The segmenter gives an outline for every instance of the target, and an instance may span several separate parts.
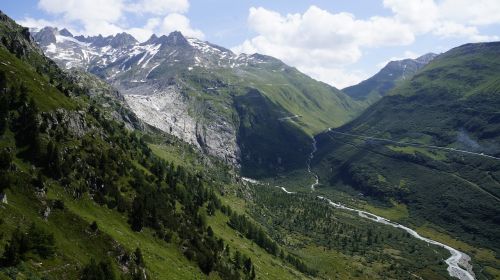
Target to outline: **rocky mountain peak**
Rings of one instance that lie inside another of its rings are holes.
[[[138,41],[131,35],[127,33],[123,32],[118,34],[111,38],[110,42],[109,42],[112,47],[115,48],[130,46],[138,43]]]
[[[415,59],[407,59],[391,61],[376,74],[368,79],[356,85],[345,88],[344,91],[353,98],[362,100],[365,99],[377,100],[388,93],[391,89],[395,87],[398,81],[410,79],[421,69],[433,60],[433,59],[439,55],[432,53],[427,53]]]
[[[158,38],[159,37],[155,34],[152,34],[149,39],[141,44],[142,45],[146,45],[155,44],[157,42]]]
[[[60,35],[68,37],[73,37],[73,35],[70,31],[65,28],[59,31],[59,33]]]
[[[415,61],[416,61],[423,64],[427,64],[431,61],[438,56],[438,54],[432,53],[427,53],[415,59]]]
[[[167,36],[168,35],[163,35],[159,37],[155,36],[157,35],[152,35],[150,39],[146,43],[153,44],[161,44],[162,46],[177,47],[182,47],[189,46],[189,44],[187,40],[182,34],[182,33],[178,31],[174,31]]]
[[[177,31],[174,31],[167,36],[168,40],[168,44],[169,43],[173,45],[184,45],[188,44],[188,42],[181,32]]]
[[[39,31],[35,33],[34,32],[34,37],[37,42],[42,46],[47,46],[51,44],[56,42],[56,36],[58,33],[58,29],[54,27],[44,27]]]

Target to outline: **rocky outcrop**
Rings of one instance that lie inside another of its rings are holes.
[[[299,159],[307,155],[302,146],[307,134],[347,121],[360,106],[338,90],[313,80],[277,59],[263,55],[237,54],[228,49],[193,38],[185,37],[179,32],[161,36],[152,35],[149,40],[139,43],[129,35],[124,33],[109,37],[97,36],[91,37],[75,36],[56,30],[56,43],[43,47],[45,54],[66,69],[74,68],[87,71],[105,80],[119,91],[118,97],[123,96],[128,106],[141,121],[194,145],[207,154],[216,156],[238,167],[249,166],[246,170],[255,169],[282,171],[288,168],[296,168],[295,164],[304,160],[292,160],[299,153]],[[237,112],[235,99],[252,90],[260,91],[257,100],[242,103],[243,115]],[[89,91],[91,97],[105,107],[111,103],[105,98],[94,98],[99,95],[110,96]],[[285,117],[301,115],[301,121]],[[111,110],[111,117],[119,117],[116,110]]]
[[[70,134],[76,137],[81,137],[88,133],[91,129],[87,122],[85,118],[85,112],[81,111],[68,111],[64,109],[58,109],[54,111],[42,113],[42,121],[41,130],[45,133],[49,133],[58,129],[65,129]]]
[[[0,203],[4,204],[8,204],[7,194],[3,193],[0,193]]]
[[[229,119],[212,108],[205,103],[189,98],[181,93],[181,89],[174,85],[164,87],[160,85],[143,84],[136,87],[130,88],[123,88],[121,90],[128,104],[138,117],[148,124],[182,139],[187,142],[196,146],[207,153],[224,159],[228,162],[237,165],[239,164],[239,150],[236,141],[236,129],[233,123]]]

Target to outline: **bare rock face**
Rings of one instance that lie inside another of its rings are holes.
[[[0,203],[4,204],[8,204],[7,194],[1,193],[0,194]]]
[[[58,109],[53,112],[43,113],[42,116],[43,121],[42,124],[42,129],[46,132],[53,130],[58,127],[60,127],[68,130],[68,132],[77,137],[81,137],[90,131],[91,127],[87,123],[85,119],[85,113],[80,111],[69,111],[62,109]]]
[[[231,121],[210,107],[203,103],[189,98],[181,93],[181,91],[176,85],[165,86],[150,84],[142,84],[135,87],[120,89],[127,103],[137,116],[145,122],[161,130],[176,136],[206,152],[209,154],[223,158],[229,163],[238,165],[239,160],[239,150],[236,141],[236,127]]]
[[[45,220],[49,220],[48,219],[51,213],[51,208],[49,206],[45,206],[47,207],[43,210],[42,216],[43,214],[43,219]]]

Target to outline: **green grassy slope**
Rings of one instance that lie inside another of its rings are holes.
[[[250,74],[247,74],[248,80],[252,84],[275,104],[283,108],[285,114],[283,117],[298,115],[299,117],[290,120],[310,135],[316,134],[324,130],[329,127],[337,127],[354,118],[364,108],[362,104],[356,101],[337,89],[324,83],[315,80],[305,75],[294,68],[287,66],[281,62],[276,61],[275,64],[265,67],[244,69]]]
[[[338,127],[358,115],[364,105],[352,99],[337,89],[312,79],[296,70],[273,58],[263,56],[264,63],[236,68],[220,68],[208,69],[199,67],[189,70],[185,68],[175,68],[176,72],[155,69],[150,78],[161,79],[171,78],[181,85],[190,105],[190,114],[201,121],[210,122],[220,121],[220,115],[231,121],[237,129],[237,139],[241,152],[242,173],[246,176],[259,177],[271,177],[282,172],[300,168],[310,152],[310,139],[307,138],[329,127]]]
[[[415,59],[407,59],[389,62],[386,66],[373,76],[355,85],[342,89],[345,93],[356,100],[361,100],[371,104],[377,101],[381,98],[386,95],[394,88],[398,85],[411,78],[432,59],[437,55],[430,53]]]
[[[470,244],[495,251],[496,257],[484,259],[479,254],[469,251],[473,255],[485,261],[481,264],[495,270],[500,268],[499,254],[500,214],[500,161],[479,155],[483,154],[496,156],[500,155],[500,133],[499,118],[500,93],[498,84],[500,69],[500,42],[463,45],[438,57],[412,79],[396,88],[391,95],[384,98],[369,108],[360,117],[337,130],[351,134],[368,136],[404,142],[397,143],[329,132],[318,135],[318,151],[313,164],[327,193],[333,188],[345,191],[358,198],[360,192],[366,196],[362,199],[380,206],[391,207],[391,199],[407,206],[409,216],[400,221],[416,226],[434,227],[443,233]],[[475,155],[429,148],[421,145],[429,145],[459,149],[479,153]]]

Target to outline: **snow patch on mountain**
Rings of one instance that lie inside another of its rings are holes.
[[[188,99],[180,93],[186,90],[180,81],[174,82],[176,76],[183,71],[194,71],[198,68],[210,69],[217,68],[233,68],[255,66],[268,62],[273,63],[277,61],[265,56],[259,55],[236,54],[229,50],[194,38],[187,38],[177,31],[167,36],[158,37],[154,34],[147,42],[139,43],[130,34],[123,33],[108,37],[98,36],[90,37],[78,36],[74,37],[71,33],[48,27],[34,32],[34,37],[47,55],[66,69],[77,68],[99,75],[120,91],[128,105],[141,120],[157,128],[183,139],[210,154],[221,157],[238,166],[240,154],[236,139],[237,128],[230,117],[221,115],[213,106],[195,98]],[[161,75],[153,71],[161,68]]]

